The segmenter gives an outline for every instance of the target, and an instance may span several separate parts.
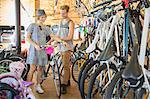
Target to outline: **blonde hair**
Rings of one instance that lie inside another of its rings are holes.
[[[62,10],[66,10],[66,12],[69,12],[69,6],[67,5],[63,5],[59,8]]]

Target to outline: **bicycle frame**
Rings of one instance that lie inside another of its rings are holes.
[[[129,27],[129,9],[127,8],[125,8],[125,13],[124,17],[125,15],[124,20],[125,18],[124,22],[125,20],[124,27],[123,40],[123,55],[125,58],[127,62],[128,58],[128,41]]]
[[[147,76],[148,76],[148,73],[146,73],[146,69],[144,67],[145,58],[146,50],[147,40],[149,31],[148,33],[148,31],[150,19],[150,13],[149,15],[150,11],[150,6],[149,8],[145,8],[144,24],[143,26],[142,37],[140,49],[139,62],[139,63],[142,68],[143,73],[144,74],[145,82],[145,83],[148,88],[148,89],[150,93],[150,84],[149,84]]]
[[[115,15],[110,18],[104,23],[105,22],[100,22],[98,25],[98,27],[96,31],[96,35],[95,35],[94,39],[90,45],[86,50],[87,53],[89,53],[93,51],[94,49],[95,51],[95,47],[98,41],[100,42],[98,46],[101,50],[104,50],[111,36],[112,38],[114,29],[116,30],[116,28],[115,27],[118,22],[119,18],[120,18],[118,14],[117,14]],[[113,20],[111,24],[109,32],[107,29],[109,26],[107,26],[111,19]],[[104,44],[103,40],[104,42],[104,40],[104,36],[106,39],[106,43]],[[101,29],[103,26],[101,25],[104,25],[105,30],[103,29],[102,31]],[[116,38],[118,38],[118,34],[116,32],[115,36],[116,34]],[[116,43],[119,43],[117,40],[119,39],[116,39]],[[119,47],[118,50],[117,51],[119,51]],[[120,44],[116,44],[118,45]],[[116,52],[118,53],[120,52]]]

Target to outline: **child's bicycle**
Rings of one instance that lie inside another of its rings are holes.
[[[0,77],[0,83],[5,83],[9,85],[8,88],[11,88],[9,89],[0,90],[0,97],[3,97],[1,98],[0,99],[35,99],[35,97],[32,92],[32,91],[29,87],[34,84],[31,82],[27,82],[22,79],[21,76],[23,72],[25,66],[24,65],[22,62],[18,61],[19,62],[14,62],[10,63],[9,67],[10,71],[11,72],[1,74]],[[16,95],[15,93],[15,95],[11,93],[11,89],[14,88],[12,89],[16,90],[20,93]],[[11,87],[9,87],[10,85]]]

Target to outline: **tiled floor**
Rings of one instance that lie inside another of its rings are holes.
[[[45,93],[43,94],[39,94],[34,91],[36,90],[33,90],[34,93],[36,97],[36,99],[58,99],[58,97],[57,97],[55,88],[54,83],[51,75],[50,77],[49,77],[44,81],[42,85],[45,91]],[[71,81],[71,85],[72,86],[68,87],[68,93],[64,95],[62,95],[60,99],[81,99],[80,94],[78,90],[77,84],[72,80]]]

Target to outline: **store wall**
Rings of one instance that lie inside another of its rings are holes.
[[[25,9],[24,10],[21,6],[21,25],[26,26],[24,27],[28,26],[28,24],[35,21],[35,1],[39,1],[40,3],[39,7],[45,10],[48,16],[46,22],[44,22],[48,25],[53,24],[55,24],[59,22],[61,18],[60,15],[60,11],[59,9],[61,5],[66,4],[70,6],[70,11],[69,15],[73,20],[75,23],[79,23],[80,21],[80,19],[76,11],[75,10],[74,5],[75,7],[75,0],[58,0],[58,4],[56,12],[55,16],[54,14],[53,16],[54,12],[53,14],[54,8],[54,1],[56,0],[20,0],[23,5]],[[15,0],[0,0],[0,25],[14,25],[15,23]]]
[[[0,0],[0,25],[15,25],[15,0]],[[26,25],[27,27],[29,23],[34,22],[33,16],[34,12],[34,5],[33,7],[34,3],[34,0],[21,0],[21,2],[23,5],[25,9],[25,11],[21,6],[21,25],[26,27]]]
[[[74,8],[75,4],[75,0],[58,0],[57,10],[56,11],[55,16],[54,13],[54,6],[55,2],[54,1],[56,0],[40,0],[40,8],[45,9],[46,12],[48,16],[46,22],[46,24],[54,24],[59,23],[60,19],[61,19],[60,12],[60,6],[65,4],[68,5],[69,5],[70,9],[69,15],[72,20],[76,23],[79,23],[80,21],[80,19],[76,11],[75,10],[75,6]]]

